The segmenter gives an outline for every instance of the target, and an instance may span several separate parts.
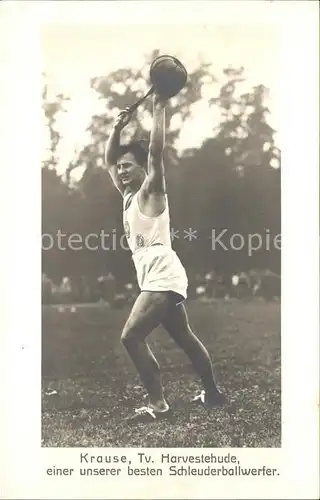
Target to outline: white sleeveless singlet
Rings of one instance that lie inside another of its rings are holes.
[[[167,195],[166,198],[166,206],[164,211],[157,217],[150,217],[143,214],[139,208],[138,197],[138,193],[134,194],[130,193],[124,197],[123,204],[123,225],[129,248],[132,253],[132,257],[137,274],[138,285],[141,291],[171,291],[180,295],[184,300],[187,296],[187,292],[188,282],[185,270],[171,245],[170,219]]]

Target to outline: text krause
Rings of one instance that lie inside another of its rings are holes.
[[[80,453],[80,463],[86,464],[85,463],[91,464],[94,463],[108,463],[112,464],[115,463],[127,463],[128,461],[127,457],[124,455],[95,455],[91,455],[88,453]]]

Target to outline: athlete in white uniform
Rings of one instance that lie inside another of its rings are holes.
[[[124,146],[119,145],[121,130],[128,124],[132,116],[127,108],[119,114],[106,147],[105,161],[114,184],[123,196],[123,218],[124,228],[135,267],[141,292],[136,301],[122,332],[121,340],[134,364],[149,395],[149,404],[138,409],[129,422],[145,421],[153,421],[171,416],[170,408],[163,394],[159,366],[146,341],[147,336],[161,323],[172,338],[185,352],[191,361],[202,382],[203,390],[194,400],[212,408],[222,405],[226,398],[218,391],[214,379],[212,364],[207,350],[190,328],[185,308],[183,302],[187,295],[188,280],[184,269],[178,257],[171,246],[169,209],[166,191],[163,161],[163,155],[165,132],[165,101],[155,94],[153,100],[153,120],[148,153],[137,141]]]
[[[167,196],[165,196],[165,208],[160,214],[153,217],[145,215],[140,209],[139,204],[138,192],[133,194],[129,193],[124,196],[124,206],[123,217],[124,227],[129,247],[132,253],[133,260],[137,274],[138,285],[142,291],[170,291],[177,294],[177,301],[182,302],[187,296],[187,290],[188,282],[186,273],[178,257],[171,247],[170,228],[170,220]]]

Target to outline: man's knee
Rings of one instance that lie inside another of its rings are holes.
[[[121,342],[126,348],[131,346],[137,342],[138,338],[138,334],[137,330],[133,325],[128,322],[127,322],[123,329],[121,336]]]

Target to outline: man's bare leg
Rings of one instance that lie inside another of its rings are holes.
[[[150,403],[149,407],[158,412],[162,412],[168,410],[169,406],[165,399],[162,386],[159,366],[157,361],[146,342],[146,338],[161,322],[166,315],[168,310],[169,298],[167,293],[159,292],[141,292],[133,306],[132,310],[123,330],[121,340],[140,376],[142,382],[148,392]]]
[[[176,306],[172,304],[169,309],[165,319],[162,322],[164,327],[175,342],[182,348],[189,358],[196,372],[200,376],[205,393],[205,402],[210,406],[217,406],[225,402],[225,398],[219,391],[215,382],[212,364],[208,351],[199,339],[194,333],[189,325],[187,313],[183,304],[179,304]]]

